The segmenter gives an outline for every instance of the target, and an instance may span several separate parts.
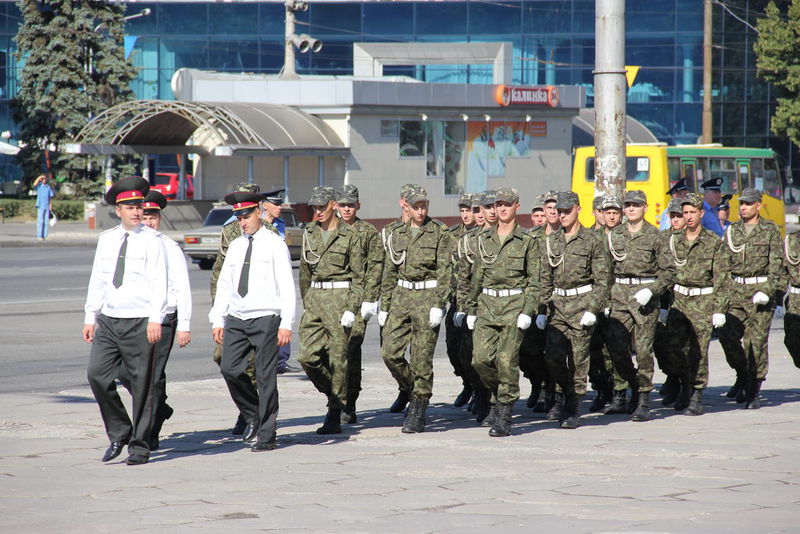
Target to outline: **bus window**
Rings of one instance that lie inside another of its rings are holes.
[[[736,164],[738,173],[739,181],[743,188],[747,187],[751,187],[751,182],[750,161],[737,161]]]
[[[668,169],[669,183],[670,187],[674,186],[677,181],[682,178],[679,158],[675,157],[670,157],[667,161]]]
[[[650,166],[650,159],[647,157],[626,157],[626,182],[645,182],[649,180]],[[590,157],[586,159],[586,181],[590,182],[594,181],[595,172],[594,157]]]
[[[719,159],[721,158],[710,158],[710,179],[718,178],[722,178],[721,190],[722,194],[738,194],[738,183],[734,160],[729,158]]]
[[[691,191],[695,191],[696,175],[696,171],[695,162],[691,160],[683,160],[682,163],[682,177],[686,179],[687,186],[689,187]]]
[[[697,161],[697,185],[701,184],[710,177],[709,166],[709,162],[707,157],[698,157],[696,161]]]
[[[758,187],[759,183],[754,180],[754,185],[757,189],[761,189],[765,194],[778,199],[782,199],[782,186],[778,169],[775,159],[764,159],[764,169],[763,188]]]
[[[750,160],[751,182],[751,188],[758,180],[763,184],[764,170],[764,160],[760,158],[753,158]]]

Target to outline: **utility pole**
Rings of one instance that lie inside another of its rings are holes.
[[[701,142],[704,144],[712,143],[713,138],[712,134],[713,128],[712,91],[712,46],[713,24],[713,0],[704,0],[704,26],[703,49],[703,100],[702,123],[702,133]]]
[[[625,57],[625,0],[595,0],[596,55],[594,76],[595,114],[595,195],[607,194],[621,196],[625,188],[626,172],[625,126],[626,122],[626,102],[627,90],[624,61]]]
[[[308,10],[308,2],[304,0],[285,0],[285,24],[284,65],[279,76],[284,79],[298,79],[295,66],[295,46],[302,54],[310,51],[316,53],[322,49],[322,42],[305,33],[298,35],[295,32],[295,12]]]

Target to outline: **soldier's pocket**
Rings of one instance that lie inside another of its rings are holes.
[[[420,265],[424,267],[434,269],[436,266],[436,261],[437,257],[436,252],[437,250],[435,246],[428,246],[422,245],[418,248],[417,257]]]
[[[504,267],[511,274],[525,274],[525,256],[521,254],[517,253],[510,253],[506,259]]]

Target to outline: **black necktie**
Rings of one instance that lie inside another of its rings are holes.
[[[123,282],[125,267],[125,259],[127,248],[128,233],[126,232],[119,250],[116,266],[113,278],[113,284],[115,288],[119,288]]]
[[[241,297],[245,297],[248,291],[250,263],[251,259],[253,243],[253,236],[247,236],[249,242],[242,266],[238,288],[238,292]]]

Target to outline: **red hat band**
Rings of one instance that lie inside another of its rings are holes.
[[[144,196],[142,192],[138,190],[127,190],[129,191],[124,191],[120,193],[116,196],[116,202],[118,203],[123,201],[138,200],[144,200]]]
[[[233,210],[235,211],[256,207],[259,205],[257,203],[245,201],[246,202],[241,202],[233,204]]]
[[[159,210],[161,209],[159,205],[156,202],[146,201],[143,204],[143,208],[146,209],[155,209]]]

